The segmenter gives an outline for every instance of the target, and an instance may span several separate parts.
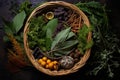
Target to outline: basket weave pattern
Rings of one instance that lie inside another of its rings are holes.
[[[29,22],[31,18],[35,16],[35,15],[39,13],[45,8],[51,6],[55,6],[59,5],[65,7],[67,7],[74,11],[78,14],[80,15],[83,20],[84,24],[86,24],[89,28],[90,24],[89,21],[86,15],[78,8],[74,5],[66,2],[60,1],[54,1],[50,2],[47,2],[39,6],[35,9],[33,10],[26,22],[24,30],[24,47],[27,55],[29,59],[35,68],[44,73],[52,76],[56,76],[65,75],[76,72],[77,71],[83,66],[84,66],[90,55],[90,51],[91,49],[86,50],[84,55],[80,60],[80,61],[75,64],[71,69],[65,70],[64,69],[57,71],[53,70],[55,71],[52,71],[48,69],[46,69],[39,65],[39,64],[35,59],[32,54],[32,50],[30,50],[28,43],[27,33],[29,30]],[[91,40],[91,32],[88,33],[87,41]]]

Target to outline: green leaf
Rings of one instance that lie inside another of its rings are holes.
[[[70,32],[71,27],[70,29],[70,27],[66,29],[61,31],[61,32],[58,33],[54,39],[53,44],[52,42],[51,51],[58,43],[63,42],[65,41]]]
[[[73,37],[74,35],[75,37],[75,33],[71,32],[70,32],[67,37],[67,39],[69,39]]]
[[[47,26],[46,37],[51,39],[52,41],[52,36],[58,24],[58,19],[53,19],[49,21],[46,26]]]
[[[69,40],[71,41],[67,41],[60,43],[57,45],[55,46],[59,48],[59,50],[62,50],[73,47],[75,45],[78,43],[78,40]]]
[[[51,52],[53,56],[53,57],[57,57],[60,56],[58,57],[68,55],[74,48],[75,46],[78,42],[78,40],[71,40],[63,42],[57,44],[53,50]]]
[[[52,20],[47,23],[47,24],[43,29],[43,31],[46,31],[46,46],[47,50],[51,50],[50,49],[52,42],[53,39],[52,38],[54,32],[56,28],[58,23],[58,19],[52,19]]]
[[[22,27],[24,22],[24,20],[26,16],[25,11],[22,11],[22,12],[16,15],[13,20],[13,27],[15,31],[16,34]]]
[[[52,50],[47,53],[50,53],[50,56],[55,58],[58,57],[68,55],[71,51],[72,50],[73,50],[75,46],[78,42],[77,38],[75,38],[75,33],[74,33],[70,31],[71,29],[71,27],[67,27],[69,28],[63,30],[57,34],[52,43],[51,49]]]

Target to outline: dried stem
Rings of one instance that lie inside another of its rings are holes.
[[[71,16],[68,20],[67,23],[70,24],[71,28],[72,26],[72,31],[75,33],[77,33],[80,28],[82,24],[81,20],[82,22],[81,16],[79,16],[74,12],[71,14],[68,15]]]
[[[27,63],[25,61],[21,60],[21,57],[17,56],[12,50],[8,49],[8,61],[15,66],[16,66],[20,68],[27,66]]]

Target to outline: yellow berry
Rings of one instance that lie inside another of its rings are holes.
[[[43,57],[42,60],[46,61],[47,59],[47,57]]]
[[[51,60],[49,58],[46,62],[47,64],[51,63]]]
[[[41,59],[39,59],[38,62],[40,63],[44,60]]]
[[[44,62],[43,60],[40,64],[44,67],[46,64],[45,60]]]

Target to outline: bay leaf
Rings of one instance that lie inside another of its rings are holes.
[[[70,27],[66,29],[61,31],[61,32],[58,33],[54,39],[54,41],[52,42],[51,51],[58,43],[63,42],[65,41],[69,33],[71,28]]]

